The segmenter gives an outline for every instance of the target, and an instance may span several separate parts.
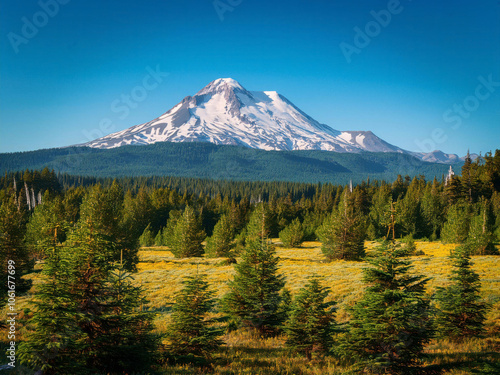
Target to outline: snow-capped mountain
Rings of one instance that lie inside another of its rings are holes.
[[[247,91],[240,83],[230,78],[221,78],[210,83],[193,96],[188,96],[170,110],[154,120],[119,131],[87,143],[83,146],[108,149],[127,145],[142,145],[165,141],[174,142],[209,142],[217,144],[236,145],[267,150],[323,150],[341,152],[408,152],[382,140],[369,131],[339,131],[318,122],[303,112],[283,96],[274,91]],[[410,153],[422,158],[421,154]]]

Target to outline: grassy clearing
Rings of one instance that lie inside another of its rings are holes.
[[[246,330],[228,333],[224,338],[226,345],[215,355],[212,368],[200,368],[187,365],[177,365],[163,369],[163,374],[194,374],[199,373],[234,374],[340,374],[345,372],[346,368],[333,358],[308,362],[303,357],[288,354],[284,348],[284,337],[261,338]],[[474,270],[481,276],[483,297],[492,307],[488,314],[487,328],[489,337],[470,340],[459,344],[441,340],[432,342],[426,349],[428,356],[426,364],[431,369],[439,368],[445,374],[459,375],[475,373],[492,374],[500,373],[500,307],[500,256],[474,256]],[[166,247],[142,248],[139,253],[140,261],[134,281],[143,287],[149,302],[142,307],[156,313],[156,331],[160,334],[166,332],[169,320],[169,314],[175,293],[181,288],[181,281],[186,276],[204,272],[218,298],[227,291],[227,284],[234,272],[232,265],[221,265],[223,258],[210,259],[198,258],[176,259]],[[323,276],[331,290],[330,299],[338,302],[337,321],[342,324],[348,320],[347,308],[353,305],[363,292],[362,271],[368,265],[363,262],[339,261],[327,263],[322,255],[319,242],[305,242],[301,248],[289,248],[277,247],[277,254],[280,258],[279,271],[286,276],[287,287],[294,295],[306,282],[307,277],[314,275]],[[449,254],[457,245],[445,245],[435,242],[416,242],[417,250],[422,250],[425,255],[412,257],[415,272],[431,278],[427,286],[428,293],[432,295],[438,286],[447,286],[451,264]],[[27,307],[29,296],[18,298],[17,305],[18,311]],[[40,280],[40,272],[28,275],[35,286]],[[366,242],[367,254],[372,251],[378,243]],[[25,369],[10,373],[29,374]],[[2,335],[2,342],[7,342],[5,331]],[[17,337],[22,340],[22,328]],[[22,311],[20,322],[24,321]]]

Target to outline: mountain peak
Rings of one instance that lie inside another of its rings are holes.
[[[159,142],[208,142],[216,144],[236,145],[266,150],[320,150],[340,152],[407,152],[384,141],[369,131],[338,131],[313,119],[276,91],[248,91],[237,81],[231,78],[217,78],[193,96],[188,96],[170,110],[154,120],[111,134],[87,143],[87,146],[98,148],[111,148],[134,144],[149,144]],[[436,160],[450,159],[448,155],[435,155]],[[426,156],[418,153],[410,153],[421,158]]]
[[[197,95],[203,95],[212,92],[217,92],[227,90],[225,89],[246,91],[244,87],[237,81],[232,78],[218,78],[210,83],[197,93]]]

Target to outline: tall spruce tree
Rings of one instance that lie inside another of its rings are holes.
[[[181,291],[176,294],[173,309],[172,320],[167,333],[166,337],[168,341],[167,349],[169,354],[175,357],[198,356],[209,357],[222,343],[220,337],[223,331],[217,327],[214,320],[209,318],[208,315],[213,309],[216,302],[206,280],[206,275],[198,274],[193,277],[186,277],[182,282],[184,286]]]
[[[302,288],[294,299],[289,318],[285,325],[286,339],[286,347],[294,351],[305,355],[310,360],[313,355],[323,355],[328,353],[331,349],[333,344],[334,322],[334,302],[326,302],[325,300],[329,293],[329,288],[323,286],[318,278],[311,278],[304,288]]]
[[[169,241],[170,250],[176,258],[193,257],[199,257],[203,255],[204,251],[202,243],[206,236],[204,231],[202,230],[200,221],[196,214],[195,210],[191,207],[187,206],[182,215],[177,221],[174,228],[171,241]]]
[[[276,332],[286,318],[282,312],[284,311],[282,306],[283,296],[280,292],[285,285],[284,277],[278,274],[278,259],[275,254],[275,250],[265,236],[266,215],[264,210],[261,210],[260,227],[255,219],[249,230],[251,234],[248,238],[239,263],[234,266],[236,271],[233,280],[229,282],[229,292],[223,297],[221,302],[222,310],[227,313],[235,324],[249,328],[254,328],[265,334]]]
[[[59,374],[118,373],[142,371],[150,365],[150,357],[155,351],[155,341],[151,335],[152,327],[151,314],[136,311],[142,302],[140,289],[132,286],[123,268],[117,269],[113,262],[115,251],[114,243],[94,228],[90,216],[80,222],[69,236],[64,247],[53,247],[44,267],[44,281],[37,291],[34,300],[35,309],[33,317],[29,322],[29,332],[26,340],[20,347],[22,361],[30,367],[43,370],[45,374]]]
[[[279,237],[285,247],[297,247],[301,245],[303,241],[304,235],[304,231],[301,223],[299,218],[295,218],[294,220],[279,233]]]
[[[468,202],[461,201],[448,207],[448,210],[446,216],[446,220],[441,231],[441,238],[444,243],[463,243],[467,240],[473,208]]]
[[[232,241],[234,236],[232,226],[227,216],[223,214],[222,216],[215,226],[212,236],[207,238],[205,252],[208,257],[227,257],[231,256],[232,247],[233,247]]]
[[[368,261],[374,266],[365,270],[364,280],[368,285],[362,298],[355,305],[351,311],[351,318],[347,326],[348,331],[342,338],[338,347],[340,355],[346,359],[355,362],[354,368],[361,372],[399,374],[406,374],[411,372],[421,359],[424,345],[432,338],[432,322],[429,315],[429,301],[425,298],[424,287],[427,279],[417,275],[410,275],[411,263],[400,258],[402,250],[395,245],[385,243],[377,249],[376,257]]]
[[[450,279],[452,284],[445,288],[439,288],[436,295],[438,310],[436,321],[436,325],[439,336],[449,338],[454,341],[461,341],[464,339],[477,336],[484,332],[483,328],[487,305],[481,301],[480,290],[481,285],[479,275],[472,270],[472,264],[467,245],[464,245],[455,249],[452,255],[453,266]]]
[[[327,217],[317,233],[322,243],[322,251],[328,260],[340,259],[351,260],[358,260],[364,256],[364,242],[366,234],[366,224],[361,214],[357,212],[351,199],[349,191],[345,191],[337,210],[333,211],[331,215]]]

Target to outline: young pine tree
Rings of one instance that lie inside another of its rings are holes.
[[[278,259],[275,255],[275,249],[264,236],[266,219],[265,211],[261,211],[260,230],[258,230],[258,223],[254,221],[250,229],[250,234],[247,238],[246,244],[242,254],[240,263],[235,265],[235,273],[234,278],[229,284],[229,291],[223,298],[221,302],[223,311],[238,325],[259,330],[262,333],[274,333],[286,318],[283,313],[283,296],[280,292],[284,286],[284,278],[278,274]]]
[[[139,243],[141,246],[148,247],[153,246],[155,243],[155,236],[154,236],[149,224],[148,224],[139,238]]]
[[[465,201],[461,201],[448,207],[448,211],[446,215],[446,220],[441,231],[441,238],[444,243],[463,243],[467,240],[470,224],[472,213],[472,205]]]
[[[437,300],[438,312],[436,320],[437,333],[442,337],[449,338],[454,341],[460,341],[466,338],[477,336],[483,332],[483,324],[485,320],[486,306],[481,300],[480,293],[480,278],[471,268],[473,264],[470,259],[469,252],[465,245],[456,249],[451,257],[453,261],[453,268],[450,279],[452,284],[445,288],[439,288],[437,294]]]
[[[328,296],[329,288],[324,287],[318,279],[312,278],[305,287],[300,290],[297,296],[294,300],[288,321],[286,322],[285,329],[287,337],[285,346],[295,352],[305,354],[308,359],[312,359],[313,354],[323,355],[329,352],[333,344],[334,322],[334,302],[325,302],[325,298]]]
[[[297,247],[301,245],[304,237],[304,231],[300,222],[299,218],[295,218],[294,220],[279,233],[279,237],[285,247]]]
[[[364,256],[364,241],[366,234],[366,227],[365,222],[358,212],[356,212],[350,199],[350,193],[346,190],[339,205],[338,210],[334,210],[330,216],[326,218],[323,224],[318,230],[318,236],[322,243],[322,251],[329,261],[336,259],[358,260]]]
[[[150,365],[150,357],[155,351],[155,341],[151,334],[152,326],[150,314],[136,312],[142,301],[139,289],[132,286],[124,275],[121,267],[118,274],[113,263],[115,252],[115,244],[94,229],[90,217],[86,221],[78,223],[76,228],[69,236],[64,247],[53,247],[44,267],[44,281],[39,287],[35,296],[35,309],[34,314],[28,325],[29,329],[26,340],[20,347],[20,356],[23,362],[33,369],[42,369],[45,374],[66,374],[117,373],[142,371]]]
[[[172,320],[167,334],[168,344],[167,348],[170,355],[175,357],[196,356],[208,357],[223,343],[219,338],[222,334],[221,330],[214,326],[214,321],[207,317],[215,305],[215,300],[206,280],[206,275],[197,274],[195,277],[186,277],[183,282],[184,288],[176,295],[173,309]]]
[[[200,221],[192,207],[187,206],[182,215],[176,222],[172,238],[169,242],[170,249],[176,258],[194,257],[198,257],[202,256],[204,251],[203,249],[202,242],[206,236],[204,231],[202,230]]]
[[[399,252],[403,251],[394,245],[385,244],[377,249],[377,257],[369,261],[374,267],[365,270],[364,282],[369,285],[361,299],[356,303],[351,312],[351,318],[348,324],[348,331],[342,338],[339,347],[339,352],[342,357],[355,362],[355,368],[361,372],[378,373],[403,374],[409,373],[414,366],[418,364],[421,358],[424,345],[432,338],[432,322],[429,316],[429,301],[425,298],[424,285],[428,281],[421,276],[413,276],[408,273],[411,267],[410,262],[401,259]]]
[[[205,250],[207,257],[230,257],[232,249],[233,233],[232,226],[227,216],[223,215],[217,223],[214,228],[213,235],[207,238],[206,242],[207,241]]]

